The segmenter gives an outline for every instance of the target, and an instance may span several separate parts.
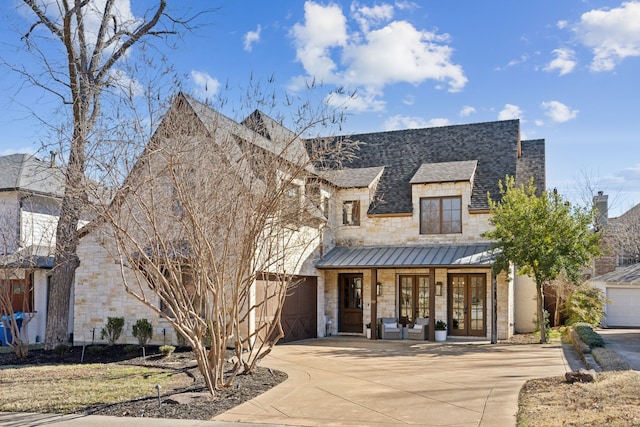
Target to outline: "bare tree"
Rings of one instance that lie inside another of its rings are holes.
[[[277,121],[257,111],[240,124],[190,97],[180,94],[175,99],[171,108],[114,200],[105,210],[106,222],[96,232],[115,258],[122,260],[122,275],[128,292],[167,320],[193,349],[201,372],[211,393],[221,387],[229,386],[238,373],[250,373],[283,335],[280,316],[285,297],[295,285],[295,275],[321,245],[321,233],[326,220],[322,211],[321,179],[313,165],[330,151],[334,160],[352,155],[355,144],[345,141],[336,145],[320,139],[302,139],[315,125],[340,123],[342,117],[321,109],[310,114],[307,106],[295,132],[287,130]],[[227,346],[233,346],[235,355],[230,373],[225,363]]]
[[[107,162],[93,157],[103,153],[105,144],[114,149],[112,155],[123,149],[118,141],[104,141],[104,135],[116,133],[112,127],[131,124],[123,116],[120,101],[135,98],[138,91],[148,89],[125,71],[124,62],[135,62],[134,46],[139,47],[138,53],[143,51],[150,38],[162,38],[179,35],[179,31],[189,29],[189,19],[180,19],[167,14],[167,0],[155,0],[143,17],[135,17],[118,8],[119,3],[115,0],[92,1],[84,0],[23,0],[34,21],[22,38],[28,52],[34,56],[40,66],[39,70],[5,63],[27,81],[60,101],[60,115],[69,117],[68,122],[55,122],[52,129],[59,139],[61,156],[65,159],[66,173],[65,189],[56,234],[55,264],[52,279],[45,344],[46,350],[68,341],[68,321],[70,294],[75,271],[78,266],[77,250],[79,221],[89,202],[86,190],[88,179],[104,173],[120,162],[115,156]],[[40,117],[42,124],[50,123],[48,119]],[[97,169],[91,168],[95,164],[102,165]],[[143,69],[151,64],[145,62]]]

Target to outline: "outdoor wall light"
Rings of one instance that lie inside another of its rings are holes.
[[[436,295],[438,296],[442,296],[442,291],[443,283],[441,282],[436,282]]]
[[[381,282],[377,282],[376,287],[377,287],[376,292],[377,290],[377,295],[380,296],[382,291],[382,284]]]

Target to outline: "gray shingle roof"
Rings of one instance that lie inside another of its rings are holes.
[[[42,161],[32,155],[24,154],[14,154],[0,157],[0,191],[22,191],[45,195],[52,195],[60,197],[64,194],[64,175],[62,170],[58,167],[51,167],[50,163]]]
[[[640,264],[636,264],[628,267],[598,276],[591,279],[591,282],[623,283],[640,285]]]
[[[344,168],[339,170],[329,170],[319,171],[318,175],[325,179],[334,185],[341,188],[357,188],[368,187],[383,171],[385,167],[359,168],[361,169]]]
[[[334,247],[321,261],[316,264],[316,268],[379,268],[412,267],[443,266],[489,266],[494,262],[493,257],[489,251],[490,243],[485,244],[449,245],[410,246],[400,247]]]
[[[375,214],[400,213],[412,213],[411,179],[423,164],[477,160],[477,165],[471,199],[470,208],[476,210],[488,209],[487,192],[498,195],[498,182],[507,175],[516,176],[518,163],[519,120],[514,120],[471,124],[351,135],[350,139],[362,142],[355,157],[344,162],[345,167],[358,168],[386,166],[376,192],[376,202],[371,204],[368,213]],[[544,143],[542,140],[542,151],[539,144],[530,144],[526,152],[533,151],[537,155],[528,156],[522,161],[521,174],[532,174],[537,177],[535,181],[544,180]]]
[[[470,160],[468,161],[434,163],[428,163],[422,164],[410,181],[411,184],[469,181],[472,179],[477,167],[477,160]]]
[[[522,154],[517,163],[516,184],[518,185],[527,183],[531,177],[534,177],[534,185],[539,193],[546,189],[545,162],[545,139],[539,139],[537,140],[527,140],[521,142],[521,150]]]

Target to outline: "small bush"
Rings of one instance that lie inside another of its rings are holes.
[[[102,328],[101,333],[101,339],[107,339],[107,341],[110,346],[115,344],[118,339],[121,335],[124,328],[124,317],[108,317],[106,326]]]
[[[604,342],[602,338],[598,333],[594,331],[592,325],[588,323],[581,322],[573,325],[582,340],[588,345],[592,348],[597,347],[604,347]]]
[[[162,345],[164,346],[160,346],[159,349],[160,353],[165,357],[169,357],[175,350],[175,346],[169,345]]]
[[[594,325],[599,324],[604,314],[603,307],[605,303],[609,301],[604,295],[601,290],[590,285],[583,285],[570,294],[565,304],[564,311],[568,318],[566,323],[570,325],[582,322]]]
[[[132,332],[133,336],[137,339],[140,346],[143,347],[151,340],[153,333],[153,327],[151,323],[146,319],[138,319],[132,328]]]

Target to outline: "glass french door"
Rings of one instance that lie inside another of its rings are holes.
[[[486,336],[486,274],[452,274],[449,277],[449,335],[470,336]]]
[[[415,322],[415,319],[421,317],[429,317],[429,276],[423,275],[401,275],[399,278],[400,285],[399,294],[399,311],[400,321],[405,324]]]

